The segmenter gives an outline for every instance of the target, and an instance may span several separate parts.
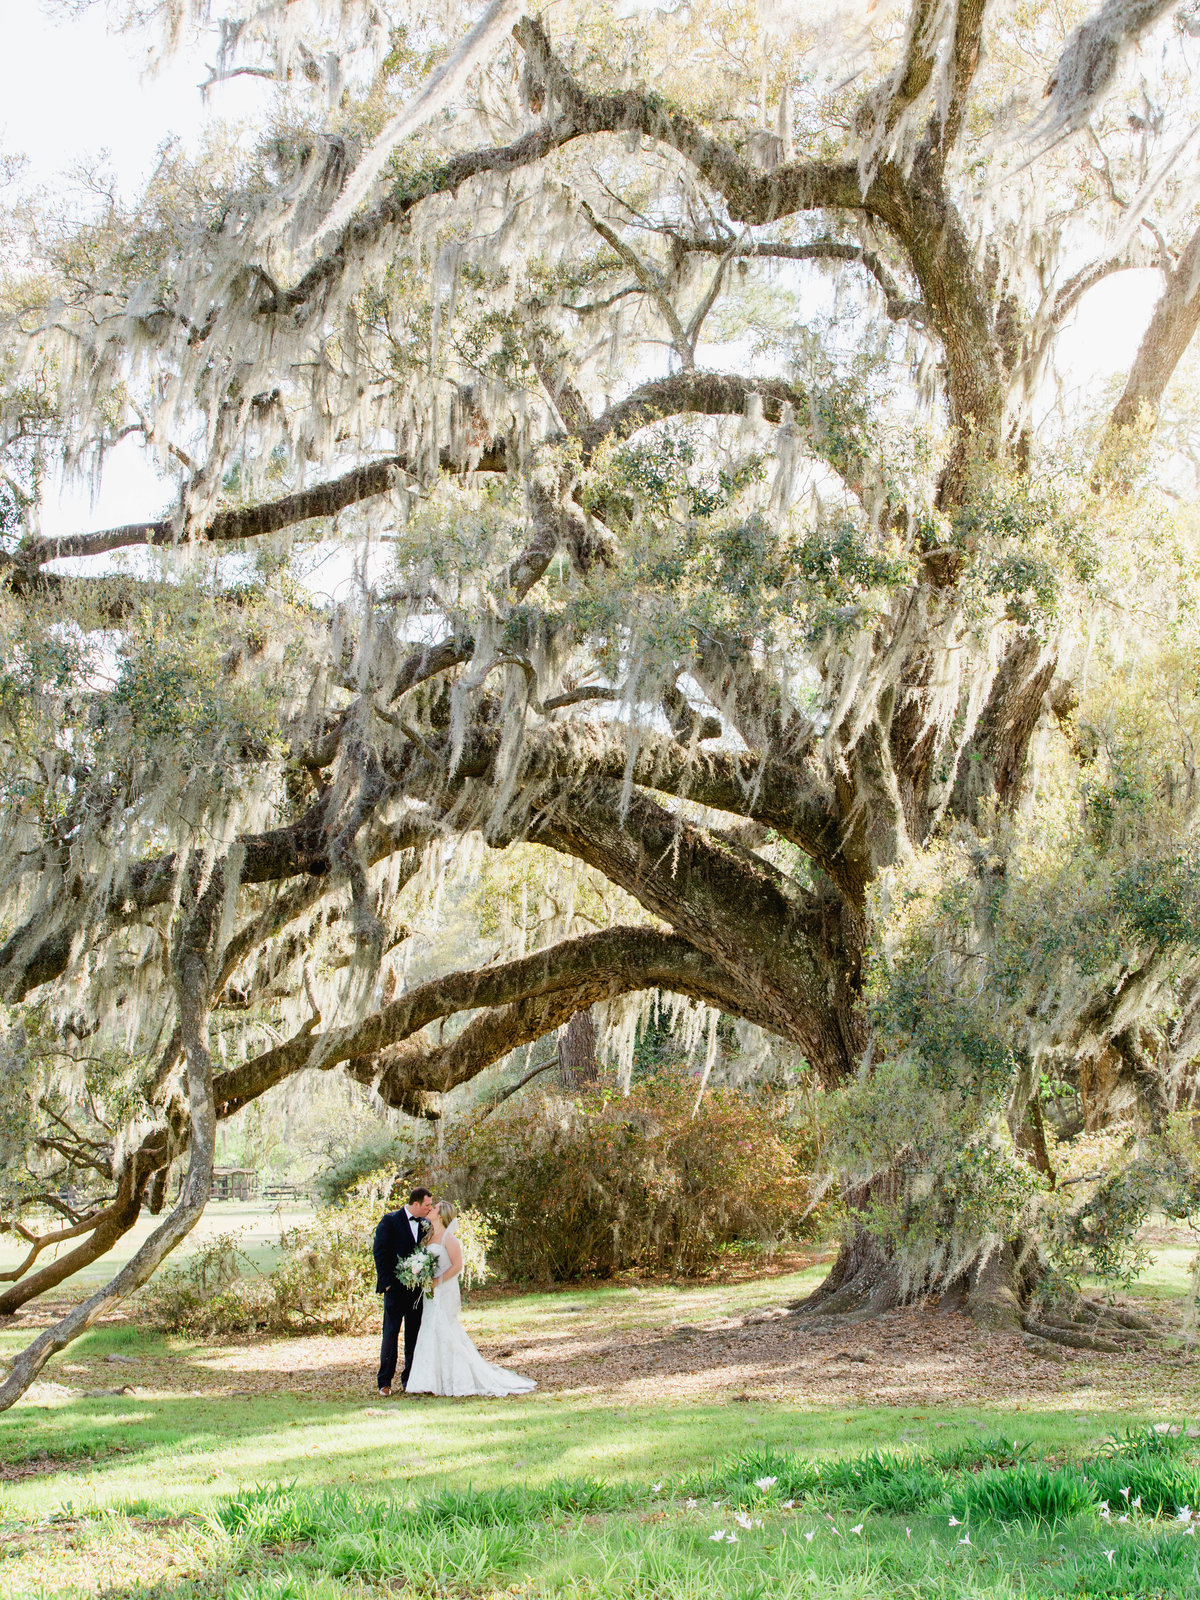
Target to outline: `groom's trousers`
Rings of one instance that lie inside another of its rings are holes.
[[[399,1339],[402,1327],[404,1342],[404,1362],[401,1375],[401,1388],[407,1384],[422,1318],[425,1297],[420,1291],[416,1292],[393,1285],[383,1293],[383,1321],[378,1388],[392,1387],[397,1363]]]

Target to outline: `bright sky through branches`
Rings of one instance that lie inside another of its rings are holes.
[[[5,21],[8,71],[0,119],[0,149],[27,157],[26,180],[34,184],[53,184],[102,154],[123,195],[132,197],[153,171],[160,146],[173,136],[193,146],[207,123],[217,120],[243,121],[260,113],[273,90],[259,79],[243,78],[215,86],[205,101],[198,86],[209,76],[203,55],[176,57],[157,75],[144,73],[144,48],[136,37],[108,31],[104,6],[97,6],[68,21],[36,4],[10,0]],[[1058,357],[1068,390],[1092,388],[1127,368],[1159,288],[1157,273],[1124,273],[1104,281],[1085,298],[1080,313],[1061,338]],[[110,452],[100,493],[93,498],[85,486],[71,485],[43,506],[42,531],[50,537],[161,514],[171,488],[148,467],[137,444],[131,441]]]

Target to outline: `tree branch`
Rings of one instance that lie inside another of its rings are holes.
[[[395,456],[354,468],[338,478],[255,505],[220,511],[189,536],[198,542],[219,544],[260,537],[304,522],[332,516],[349,507],[393,490],[399,476],[413,474],[416,465],[406,456]],[[0,565],[7,564],[29,571],[53,560],[107,554],[124,548],[172,546],[180,539],[180,528],[174,516],[157,520],[57,538],[41,538],[22,545],[15,554],[0,555]],[[477,461],[453,462],[447,453],[446,465],[485,471],[505,471],[505,452],[502,444],[490,444]]]
[[[1200,227],[1189,239],[1168,279],[1140,345],[1124,389],[1110,417],[1107,436],[1110,442],[1118,430],[1155,423],[1162,397],[1200,322]]]
[[[778,243],[773,241],[738,240],[734,243],[700,235],[684,235],[669,227],[665,231],[678,247],[690,253],[702,253],[762,260],[819,261],[840,261],[861,266],[874,278],[884,294],[887,314],[891,321],[909,321],[925,328],[929,323],[929,310],[920,300],[906,294],[878,253],[865,246],[832,239],[821,239],[799,244]]]
[[[691,342],[672,303],[661,275],[620,239],[614,230],[599,218],[585,200],[576,195],[575,200],[586,216],[593,229],[632,270],[643,288],[653,301],[670,329],[672,344],[685,370],[691,370],[694,365],[694,354]]]

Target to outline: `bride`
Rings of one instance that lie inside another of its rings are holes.
[[[453,1229],[458,1210],[450,1201],[440,1201],[431,1214],[431,1235],[425,1246],[436,1256],[440,1270],[434,1280],[433,1299],[426,1303],[406,1392],[451,1396],[501,1396],[529,1392],[537,1387],[534,1381],[487,1362],[479,1353],[460,1322],[460,1276],[463,1263],[462,1249]]]

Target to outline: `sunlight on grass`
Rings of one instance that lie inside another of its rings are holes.
[[[238,1392],[261,1379],[255,1363],[286,1363],[289,1341],[194,1342],[126,1321],[96,1327],[50,1363],[34,1393],[0,1418],[0,1592],[14,1600],[104,1594],[138,1600],[445,1600],[495,1600],[514,1593],[535,1600],[890,1600],[894,1594],[956,1600],[1075,1595],[1189,1597],[1200,1591],[1195,1540],[1173,1522],[1176,1498],[1200,1501],[1200,1474],[1188,1438],[1161,1440],[1163,1460],[1102,1459],[1106,1439],[1163,1418],[1152,1392],[1106,1387],[1101,1371],[1003,1404],[886,1405],[773,1399],[635,1402],[617,1393],[540,1393],[511,1401],[378,1400],[369,1387],[369,1349],[332,1342],[316,1358],[352,1387],[324,1396],[287,1389]],[[713,1324],[802,1298],[825,1270],[819,1264],[800,1272],[683,1285],[616,1283],[531,1294],[472,1295],[467,1318],[478,1339],[497,1345]],[[1179,1294],[1191,1252],[1166,1246],[1142,1281],[1145,1294]],[[1126,1488],[1141,1499],[1140,1519],[1116,1529],[1098,1509]],[[11,1353],[29,1334],[0,1334],[0,1353]]]
[[[1086,1457],[1055,1467],[1001,1437],[931,1450],[832,1456],[757,1450],[722,1460],[702,1482],[679,1477],[617,1483],[564,1474],[539,1486],[522,1483],[477,1492],[420,1484],[408,1495],[293,1486],[221,1494],[203,1517],[166,1518],[163,1506],[146,1496],[11,1535],[0,1554],[7,1595],[65,1597],[86,1593],[262,1600],[403,1594],[477,1600],[516,1593],[534,1600],[728,1600],[770,1596],[860,1600],[906,1595],[948,1600],[1065,1595],[1191,1597],[1200,1583],[1200,1554],[1182,1498],[1199,1499],[1200,1473],[1191,1442],[1143,1431],[1124,1434]]]
[[[278,1256],[280,1230],[310,1223],[315,1214],[313,1206],[292,1204],[278,1206],[266,1201],[238,1202],[210,1202],[190,1235],[182,1242],[173,1261],[184,1259],[220,1235],[233,1234],[256,1267],[267,1270]],[[161,1220],[145,1212],[108,1255],[78,1273],[71,1282],[90,1286],[107,1280],[128,1261]],[[12,1269],[25,1253],[12,1235],[0,1235],[0,1270]],[[59,1252],[73,1247],[70,1243],[45,1251],[39,1263],[51,1263]]]
[[[769,1446],[822,1456],[898,1446],[926,1447],[997,1430],[1049,1450],[1095,1443],[1126,1420],[1107,1413],[1024,1412],[1018,1418],[980,1408],[795,1408],[776,1404],[613,1407],[604,1400],[558,1400],[544,1396],[516,1402],[401,1400],[387,1407],[320,1404],[285,1394],[275,1399],[234,1397],[146,1401],[129,1398],[18,1406],[0,1421],[0,1456],[14,1463],[48,1452],[50,1468],[3,1487],[6,1517],[51,1515],[69,1501],[76,1507],[99,1508],[132,1497],[148,1497],[175,1510],[196,1509],[237,1488],[286,1481],[308,1486],[336,1483],[409,1493],[434,1487],[493,1489],[516,1481],[536,1485],[564,1476],[590,1475],[616,1481],[689,1473],[736,1450]]]
[[[1132,1292],[1152,1298],[1181,1298],[1190,1292],[1192,1262],[1196,1254],[1196,1247],[1180,1243],[1155,1247],[1151,1262],[1131,1285]]]

